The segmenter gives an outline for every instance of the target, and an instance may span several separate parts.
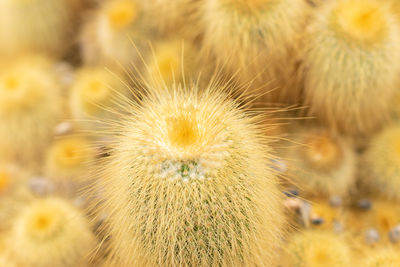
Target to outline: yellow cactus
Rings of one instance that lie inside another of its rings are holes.
[[[99,120],[106,118],[115,118],[115,115],[109,110],[114,110],[118,108],[115,100],[126,97],[129,90],[124,80],[106,69],[98,67],[86,67],[79,70],[75,81],[72,86],[71,93],[69,101],[69,105],[74,118],[79,122],[81,128],[91,130],[96,129],[99,125]]]
[[[77,0],[5,0],[0,2],[0,53],[2,57],[14,57],[22,53],[30,53],[34,52],[47,53],[57,56],[61,56],[72,42],[69,36],[74,27],[76,19],[76,14]]]
[[[1,204],[0,211],[0,231],[8,228],[14,214],[18,210],[26,195],[27,189],[24,183],[26,183],[28,176],[21,168],[13,164],[1,162],[0,165],[0,200]],[[0,252],[2,251],[0,248]]]
[[[319,128],[313,128],[306,130],[301,130],[292,138],[298,144],[290,146],[285,153],[285,158],[288,158],[288,175],[299,188],[305,191],[306,195],[323,195],[328,197],[334,195],[346,196],[350,193],[349,191],[355,183],[355,157],[352,146],[345,139],[330,134],[324,130]]]
[[[290,264],[287,266],[310,267],[331,267],[350,266],[350,261],[351,251],[345,240],[339,235],[329,232],[314,230],[308,230],[293,235],[290,240],[287,248],[288,260]]]
[[[173,1],[163,0],[140,0],[144,7],[146,13],[147,13],[152,17],[148,18],[149,27],[155,28],[159,33],[166,35],[172,33],[176,34],[177,32],[181,33],[185,36],[192,38],[198,36],[197,30],[198,25],[195,24],[198,22],[198,16],[195,15],[195,12],[198,7],[199,1],[195,0],[177,0]]]
[[[16,159],[28,164],[40,160],[43,150],[50,141],[52,137],[54,128],[61,115],[63,109],[62,104],[60,85],[46,60],[41,58],[37,59],[27,58],[10,65],[1,72],[0,79],[0,118],[1,122],[0,133],[0,147],[3,158]]]
[[[308,30],[303,58],[305,78],[305,94],[306,104],[310,106],[310,112],[332,129],[352,134],[367,134],[377,129],[388,116],[390,109],[389,101],[395,96],[399,80],[398,75],[400,68],[400,28],[393,14],[384,2],[373,0],[340,0],[330,2],[322,7],[316,15]]]
[[[395,267],[399,266],[400,260],[400,256],[399,252],[394,249],[380,249],[380,250],[373,251],[375,250],[370,251],[365,260],[363,266],[368,267]]]
[[[97,185],[105,192],[104,208],[109,215],[109,229],[113,251],[110,266],[248,266],[273,265],[282,234],[284,219],[275,173],[268,167],[270,158],[268,140],[254,123],[256,119],[237,109],[237,104],[215,89],[208,89],[201,94],[194,88],[189,90],[178,87],[173,90],[161,90],[149,91],[150,95],[142,100],[142,105],[133,105],[127,109],[130,113],[120,123],[118,129],[111,129],[110,134],[118,133],[112,145],[111,157],[107,158],[102,174],[105,180]]]
[[[96,152],[89,139],[82,137],[67,136],[55,141],[50,148],[47,157],[47,170],[46,174],[50,177],[57,180],[66,180],[79,181],[88,176],[90,167],[95,159]]]
[[[367,150],[362,157],[362,166],[361,170],[362,174],[360,181],[366,190],[374,194],[376,194],[389,199],[400,201],[400,154],[400,125],[393,125],[387,127],[384,129],[372,139]]]
[[[85,62],[97,64],[97,63],[106,64],[112,66],[117,66],[120,64],[126,66],[138,61],[140,62],[138,53],[134,46],[140,47],[146,32],[142,20],[143,15],[142,7],[138,0],[111,0],[102,3],[94,15],[93,19],[88,22],[84,28],[81,43],[83,58]]]
[[[205,0],[201,9],[204,32],[204,47],[212,52],[223,65],[243,82],[256,81],[256,86],[260,86],[265,91],[277,89],[265,96],[280,101],[296,101],[300,92],[293,82],[295,73],[296,53],[301,38],[300,34],[303,30],[308,16],[309,7],[305,0],[297,0]]]
[[[89,224],[83,214],[67,201],[53,197],[49,198],[36,200],[26,207],[16,219],[8,237],[9,255],[16,261],[19,266],[35,267],[88,266],[90,255],[95,248],[96,244],[94,236],[91,231]]]
[[[150,54],[147,56],[149,57],[146,63],[148,68],[147,69],[145,77],[146,82],[152,87],[168,87],[176,83],[181,83],[191,77],[197,78],[196,73],[199,61],[198,55],[194,45],[189,42],[185,42],[175,39],[169,39],[171,40],[161,41],[156,43],[154,49],[154,55]],[[187,77],[182,77],[184,72]]]

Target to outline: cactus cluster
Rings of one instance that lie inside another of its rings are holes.
[[[400,0],[0,0],[0,267],[93,267],[252,266],[291,267],[346,266],[400,267],[400,128],[399,124],[400,82]]]

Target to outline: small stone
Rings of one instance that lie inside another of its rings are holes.
[[[55,134],[58,135],[63,135],[68,133],[71,132],[72,128],[72,126],[70,122],[65,121],[56,125],[55,130]]]
[[[391,229],[388,234],[389,236],[390,241],[393,243],[398,243],[400,240],[400,224],[396,226]]]
[[[342,233],[344,231],[344,227],[342,223],[338,221],[334,220],[333,223],[333,231],[336,233]]]
[[[287,164],[285,160],[279,159],[272,159],[271,162],[271,167],[275,170],[279,172],[284,173],[287,171]]]
[[[296,189],[289,189],[288,191],[284,191],[284,194],[288,197],[297,197],[299,195],[299,191]]]
[[[309,227],[309,223],[312,206],[309,202],[303,201],[302,202],[300,206],[300,213],[302,222],[305,227]]]
[[[336,208],[341,206],[342,204],[342,198],[339,196],[333,196],[331,197],[329,202],[331,206]]]
[[[380,238],[380,235],[378,231],[374,228],[370,228],[366,230],[365,235],[365,242],[369,245],[375,244],[375,243],[379,242]]]
[[[68,63],[66,62],[57,62],[54,66],[54,70],[58,75],[60,79],[60,82],[65,86],[71,86],[72,84],[75,80],[75,76],[73,67]]]
[[[285,200],[284,201],[284,206],[290,209],[294,210],[298,210],[300,208],[301,204],[301,200],[294,198],[289,198]]]
[[[359,208],[366,211],[370,210],[372,207],[372,202],[368,199],[362,199],[357,202],[359,203],[357,203]]]
[[[28,182],[28,186],[32,193],[33,193],[40,196],[44,196],[50,194],[54,191],[54,184],[49,180],[43,177],[39,176],[33,176]]]
[[[314,225],[322,225],[324,223],[324,219],[320,217],[319,218],[315,218],[311,219],[311,223]]]

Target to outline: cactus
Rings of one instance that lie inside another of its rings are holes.
[[[183,77],[183,72],[187,76],[197,78],[195,70],[199,62],[199,60],[195,46],[189,42],[185,42],[174,39],[169,39],[171,40],[161,41],[156,43],[154,49],[154,55],[150,54],[148,56],[149,58],[146,63],[148,67],[146,72],[145,79],[150,86],[156,88],[165,86],[169,87],[174,83],[181,83],[188,77]]]
[[[141,105],[135,104],[127,108],[128,114],[118,123],[119,127],[111,129],[110,134],[115,140],[111,145],[111,150],[101,173],[102,179],[97,186],[105,192],[103,209],[109,214],[109,231],[111,238],[112,256],[109,261],[111,266],[273,266],[282,233],[284,218],[280,193],[278,189],[276,176],[269,166],[270,150],[267,137],[263,136],[256,123],[257,119],[238,109],[238,104],[215,89],[208,89],[200,93],[193,87],[183,89],[179,86],[173,90],[160,90],[148,91],[149,95],[143,99]]]
[[[134,46],[139,48],[143,47],[142,43],[148,31],[144,28],[143,15],[143,11],[139,1],[135,0],[111,0],[103,3],[95,13],[93,19],[89,21],[84,27],[81,42],[82,55],[85,62],[92,64],[106,64],[112,66],[117,66],[121,64],[124,66],[140,61],[138,53]]]
[[[151,18],[149,18],[149,27],[155,28],[158,32],[164,35],[169,35],[170,33],[174,33],[179,32],[189,37],[195,37],[195,33],[198,26],[192,24],[197,22],[198,19],[195,15],[195,11],[198,6],[199,1],[195,0],[177,0],[173,1],[163,0],[140,0],[146,13],[151,14]]]
[[[399,80],[398,75],[400,68],[400,29],[395,17],[386,4],[376,0],[340,0],[330,2],[322,7],[309,26],[303,56],[305,87],[305,103],[310,106],[310,113],[333,130],[351,134],[367,134],[379,128],[388,116],[390,112],[390,99],[395,96]]]
[[[95,238],[91,231],[89,224],[83,214],[73,206],[66,200],[54,197],[50,197],[43,199],[38,199],[27,206],[16,219],[8,236],[9,239],[7,243],[10,257],[16,261],[18,266],[35,267],[47,267],[88,266],[90,253],[92,253],[96,245]]]
[[[387,248],[369,252],[368,256],[367,256],[363,265],[361,266],[370,267],[396,267],[399,265],[400,261],[400,254],[394,249]]]
[[[355,156],[351,146],[346,140],[339,136],[332,135],[320,128],[313,128],[306,130],[299,130],[293,139],[296,144],[289,147],[283,156],[288,159],[288,175],[298,187],[305,191],[305,195],[316,195],[329,197],[335,195],[345,196],[349,194],[349,191],[355,182]]]
[[[81,181],[89,174],[89,170],[95,158],[96,153],[93,147],[91,147],[91,143],[89,139],[83,137],[67,136],[55,141],[50,148],[47,157],[46,172],[47,176],[57,180]]]
[[[93,130],[100,126],[100,120],[106,118],[115,118],[115,114],[111,111],[117,109],[116,99],[126,96],[127,97],[129,89],[128,88],[125,81],[109,71],[103,68],[97,67],[84,67],[78,71],[77,77],[72,86],[70,95],[69,104],[73,117],[79,123],[81,128],[87,130]]]
[[[3,158],[15,160],[16,159],[28,165],[40,160],[42,156],[42,152],[52,139],[53,131],[63,109],[62,105],[61,92],[57,78],[50,67],[50,63],[43,58],[25,58],[12,64],[2,71],[0,77],[0,118],[1,122],[0,133],[0,148]]]
[[[366,151],[362,157],[361,164],[361,172],[360,181],[366,191],[390,199],[400,201],[400,144],[399,140],[400,134],[400,125],[393,125],[385,128],[380,133],[373,137]]]
[[[295,79],[296,52],[301,39],[300,34],[305,26],[309,8],[308,4],[302,0],[205,0],[201,9],[204,32],[204,47],[212,52],[223,65],[243,82],[256,81],[255,87],[261,87],[265,91],[278,89],[265,96],[274,100],[291,102],[296,101],[300,92],[294,83]]]
[[[13,57],[22,53],[32,52],[49,53],[56,56],[61,56],[71,42],[68,39],[69,35],[74,28],[74,24],[76,20],[76,8],[79,3],[78,0],[4,0],[0,2],[0,53],[2,57]]]
[[[1,162],[0,165],[0,201],[2,204],[0,208],[0,232],[5,229],[9,228],[9,226],[12,222],[13,217],[20,207],[24,202],[27,196],[27,189],[24,185],[28,178],[28,174],[19,167],[13,164]],[[2,251],[0,248],[0,252]]]
[[[289,241],[287,249],[289,264],[286,266],[307,267],[331,267],[350,266],[350,254],[351,252],[349,247],[345,240],[340,236],[330,232],[314,230],[308,230],[294,234]]]

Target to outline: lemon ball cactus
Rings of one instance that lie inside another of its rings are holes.
[[[327,231],[311,230],[307,230],[305,231],[294,234],[289,241],[287,249],[289,266],[308,267],[329,267],[350,266],[351,252],[350,247],[342,236]]]
[[[267,138],[255,123],[258,119],[238,109],[239,105],[213,87],[206,89],[201,93],[196,87],[184,88],[178,86],[172,90],[150,90],[140,105],[133,105],[127,108],[128,114],[118,123],[119,127],[109,130],[114,140],[100,176],[105,177],[97,186],[104,191],[104,209],[109,216],[109,229],[112,251],[110,262],[120,266],[246,266],[273,265],[282,236],[282,229],[285,221],[275,173],[270,167],[270,149]]]
[[[348,195],[355,182],[355,166],[356,168],[355,155],[352,146],[347,140],[339,136],[333,135],[321,128],[300,129],[292,138],[296,144],[291,146],[284,152],[285,156],[288,160],[288,175],[299,188],[303,190],[306,195],[313,195],[330,197],[335,195],[344,196]]]
[[[26,172],[25,172],[18,166],[14,164],[6,162],[1,162],[0,165],[0,198],[7,196],[12,194],[18,190],[18,185],[22,183],[27,180],[28,176]]]
[[[47,157],[47,176],[57,180],[82,181],[89,175],[90,169],[96,156],[96,151],[92,143],[88,138],[75,136],[68,136],[55,140],[49,149]]]
[[[127,98],[129,90],[125,81],[124,78],[102,67],[82,67],[78,72],[75,80],[71,88],[69,103],[70,109],[74,119],[77,121],[80,127],[85,130],[93,130],[100,126],[99,119],[110,118],[108,119],[115,118],[115,112],[118,108],[117,99]]]
[[[0,118],[1,122],[0,131],[0,148],[3,158],[16,159],[27,164],[30,164],[40,159],[43,151],[52,138],[54,128],[57,122],[62,117],[63,104],[61,96],[61,89],[56,76],[51,68],[51,64],[42,58],[32,58],[28,57],[16,62],[6,68],[2,69],[0,76]]]
[[[16,219],[8,236],[10,241],[8,243],[10,256],[17,262],[18,266],[36,267],[59,266],[88,266],[90,255],[95,248],[96,244],[95,238],[91,231],[89,224],[83,213],[66,200],[54,197],[48,197],[50,198],[40,199],[34,201],[26,207]]]
[[[28,196],[28,190],[25,184],[29,176],[28,176],[27,172],[23,171],[20,166],[6,162],[0,162],[0,201],[2,204],[0,208],[0,232],[5,229],[7,229],[12,222],[13,217]],[[2,251],[0,248],[0,252]]]
[[[81,42],[81,48],[84,61],[91,64],[105,64],[115,66],[120,64],[126,66],[132,63],[140,61],[138,52],[135,47],[140,48],[143,41],[147,35],[146,30],[143,24],[143,9],[139,1],[133,0],[111,0],[102,2],[98,10],[94,13],[94,17],[84,27]]]
[[[295,74],[297,51],[301,38],[300,34],[305,26],[309,11],[309,6],[304,0],[207,0],[202,2],[201,14],[202,26],[204,30],[204,47],[213,53],[218,60],[242,82],[256,81],[258,86],[267,91],[277,89],[265,96],[281,101],[294,101],[300,92],[293,83]]]
[[[73,31],[77,13],[76,9],[78,1],[62,0],[5,0],[0,2],[0,53],[2,57],[13,57],[21,53],[30,53],[35,52],[46,53],[57,56],[62,56],[71,41],[70,35]]]
[[[191,42],[184,42],[183,40],[173,39],[167,39],[155,43],[154,48],[154,53],[148,54],[148,57],[146,61],[147,69],[145,77],[145,81],[152,87],[169,87],[175,83],[181,83],[191,77],[197,78],[196,74],[199,74],[196,67],[199,67],[200,62],[197,49]]]
[[[373,0],[341,0],[337,1],[331,1],[322,7],[315,17],[308,30],[303,57],[305,86],[305,103],[310,106],[310,112],[332,129],[351,134],[367,134],[377,129],[388,116],[391,98],[395,96],[399,79],[398,74],[400,70],[400,33],[399,24],[387,4]]]
[[[400,177],[399,172],[400,170],[399,166],[400,162],[400,143],[399,139],[400,135],[400,125],[394,124],[395,125],[388,126],[371,139],[369,146],[364,154],[363,154],[361,162],[361,174],[360,181],[364,188],[366,190],[374,194],[393,200],[400,201]]]
[[[382,249],[370,251],[368,256],[365,258],[363,266],[370,267],[395,267],[399,265],[400,261],[400,256],[399,252],[394,249],[386,248],[388,249]]]
[[[173,1],[163,0],[140,0],[143,5],[145,10],[152,18],[148,18],[150,27],[154,27],[159,33],[166,35],[173,33],[180,32],[184,34],[189,37],[194,36],[195,31],[194,30],[193,23],[196,23],[198,19],[195,12],[198,7],[199,1],[197,0],[177,0]],[[188,25],[191,25],[190,30],[188,26]]]

